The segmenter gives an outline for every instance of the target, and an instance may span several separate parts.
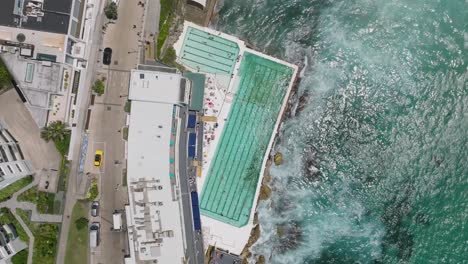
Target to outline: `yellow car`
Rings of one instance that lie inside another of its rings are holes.
[[[98,166],[97,167],[101,166],[103,154],[103,151],[101,150],[96,150],[94,160],[94,166]]]

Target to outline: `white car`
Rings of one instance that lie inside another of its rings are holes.
[[[93,201],[91,205],[91,214],[93,217],[97,217],[99,213],[99,202],[95,201]]]
[[[93,222],[90,227],[90,237],[89,241],[91,249],[92,248],[96,248],[99,244],[99,239],[100,241],[99,235],[100,227],[100,223],[96,222]]]

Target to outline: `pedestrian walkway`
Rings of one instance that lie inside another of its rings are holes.
[[[27,190],[39,184],[40,177],[34,177],[34,181],[24,187],[12,195],[12,198],[4,202],[0,203],[0,208],[5,207],[9,209],[18,221],[29,237],[29,245],[28,247],[29,251],[28,260],[27,264],[32,264],[32,259],[34,248],[34,237],[28,226],[24,223],[23,219],[16,214],[16,209],[20,208],[19,209],[31,211],[31,222],[48,223],[62,223],[62,215],[41,214],[37,212],[37,209],[35,204],[28,202],[18,202],[17,200],[18,196]]]
[[[20,216],[16,214],[16,210],[11,210],[12,213],[17,220],[25,231],[29,238],[28,253],[28,259],[27,264],[32,264],[32,260],[34,249],[34,243],[35,239],[32,233],[29,229],[27,225],[25,224],[23,220]]]

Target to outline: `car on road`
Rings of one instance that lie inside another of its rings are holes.
[[[90,241],[89,239],[90,247],[92,248],[96,248],[99,244],[100,234],[99,236],[100,228],[100,223],[98,222],[93,222],[90,227]]]
[[[93,201],[91,205],[91,214],[93,217],[97,217],[99,213],[99,202],[95,201]]]
[[[94,166],[98,166],[97,167],[101,166],[102,162],[103,155],[103,151],[101,150],[96,150],[94,160]]]
[[[111,63],[112,53],[112,49],[108,47],[104,49],[103,54],[103,64],[106,65],[110,65]]]

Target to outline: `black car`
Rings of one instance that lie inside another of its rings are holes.
[[[112,49],[110,48],[105,48],[103,54],[103,64],[108,65],[110,65],[112,56]]]

